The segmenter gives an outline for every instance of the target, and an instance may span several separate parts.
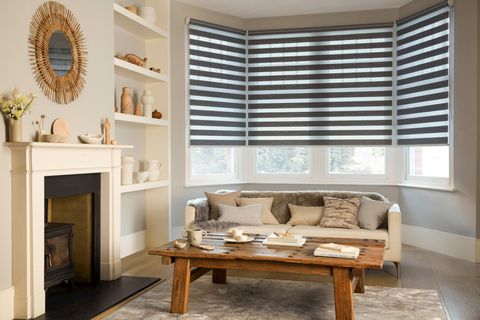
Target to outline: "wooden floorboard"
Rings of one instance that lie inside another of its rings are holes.
[[[480,264],[458,259],[410,246],[404,244],[401,268],[401,278],[397,280],[395,268],[393,263],[386,262],[382,270],[366,270],[365,275],[365,286],[372,286],[399,287],[407,288],[430,289],[437,290],[441,298],[443,305],[452,320],[480,320]],[[141,252],[126,258],[122,259],[122,265],[125,275],[137,275],[153,277],[170,278],[173,270],[172,266],[161,265],[161,258],[154,256],[148,256],[146,252]],[[302,275],[283,273],[268,273],[256,271],[229,270],[228,276],[247,277],[303,281],[332,282],[331,277],[310,275]]]

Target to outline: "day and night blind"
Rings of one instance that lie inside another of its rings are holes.
[[[250,145],[392,145],[392,53],[393,23],[384,25],[332,28],[261,31],[248,31],[248,137]]]
[[[448,144],[449,125],[449,4],[443,4],[397,22],[397,109],[396,113],[397,123],[397,144],[402,145],[411,145]]]
[[[191,19],[189,25],[189,81],[190,145],[222,145],[239,146],[246,145],[246,42],[246,32],[239,30]]]

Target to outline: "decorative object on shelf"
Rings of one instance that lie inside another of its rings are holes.
[[[125,56],[118,54],[113,56],[116,58],[124,61],[128,61],[127,60],[125,57]]]
[[[149,172],[148,181],[155,181],[159,179],[160,173],[161,164],[160,160],[145,160],[144,163],[144,170],[148,172]]]
[[[24,94],[20,93],[18,89],[14,89],[9,97],[4,97],[0,96],[0,102],[1,110],[4,115],[8,120],[9,124],[9,142],[22,142],[22,118],[25,113],[30,110],[36,98],[35,94]]]
[[[122,156],[121,165],[122,163],[121,174],[121,184],[124,185],[129,185],[133,183],[133,169],[134,161],[133,156],[129,155],[127,156]]]
[[[161,119],[162,117],[162,113],[156,109],[152,112],[152,117],[156,119]]]
[[[57,134],[46,134],[43,136],[43,140],[44,142],[53,143],[59,143],[61,141],[62,137],[61,135]]]
[[[114,108],[114,112],[119,112],[119,108],[118,105],[115,105]]]
[[[130,88],[128,87],[124,87],[122,88],[121,103],[121,112],[127,114],[132,114],[132,107],[133,103]]]
[[[113,145],[117,145],[118,143],[118,141],[116,140],[111,140],[111,144]]]
[[[52,133],[60,135],[62,137],[60,141],[57,142],[67,143],[70,142],[71,132],[71,130],[69,124],[65,119],[61,118],[58,118],[53,122],[52,127]]]
[[[45,115],[41,115],[40,121],[35,121],[34,124],[36,126],[37,134],[37,141],[40,142],[44,142],[44,136],[46,133],[43,128],[44,128],[44,121],[46,117]]]
[[[148,6],[143,6],[138,9],[138,15],[140,16],[149,22],[153,24],[157,21],[155,8]]]
[[[110,122],[109,118],[105,118],[103,121],[104,140],[104,144],[111,144],[111,137]]]
[[[134,173],[135,180],[137,183],[141,183],[145,182],[149,175],[149,172],[147,171],[139,171]]]
[[[144,116],[147,117],[151,118],[152,116],[152,110],[155,99],[151,93],[151,91],[149,90],[144,90],[144,92],[141,98],[144,108]]]
[[[134,115],[138,116],[142,116],[143,115],[141,107],[141,103],[142,102],[138,101],[135,107],[134,114]]]
[[[29,37],[29,55],[35,78],[39,86],[48,98],[60,104],[67,104],[75,100],[81,93],[85,85],[85,79],[87,67],[87,55],[85,38],[79,24],[71,11],[58,2],[48,1],[38,7],[32,18]]]
[[[80,140],[85,143],[90,144],[101,144],[102,141],[104,136],[102,135],[104,134],[90,134],[86,133],[88,134],[83,134],[79,135]]]
[[[130,5],[129,6],[125,6],[124,8],[129,11],[132,12],[132,13],[137,15],[138,13],[138,8],[136,6]]]
[[[134,54],[130,53],[129,53],[125,55],[126,62],[127,61],[133,64],[137,65],[141,67],[145,67],[147,61],[147,57],[146,57],[142,59],[138,56]]]
[[[159,68],[153,67],[148,68],[152,71],[159,73],[161,73],[161,69]]]

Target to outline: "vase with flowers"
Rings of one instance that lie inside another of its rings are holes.
[[[2,112],[9,122],[9,142],[22,142],[22,118],[25,113],[31,109],[36,98],[36,97],[33,93],[27,94],[21,93],[18,89],[14,89],[8,97],[0,97],[0,106]]]

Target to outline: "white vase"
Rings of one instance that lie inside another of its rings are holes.
[[[23,139],[22,134],[22,119],[14,120],[16,119],[9,119],[9,141],[12,142],[22,142]]]
[[[122,158],[121,179],[121,184],[124,185],[129,185],[133,183],[133,171],[134,161],[133,156],[123,156]]]
[[[142,103],[144,107],[144,116],[150,118],[152,117],[153,105],[153,104],[155,100],[150,90],[144,90],[144,92],[141,98]]]

